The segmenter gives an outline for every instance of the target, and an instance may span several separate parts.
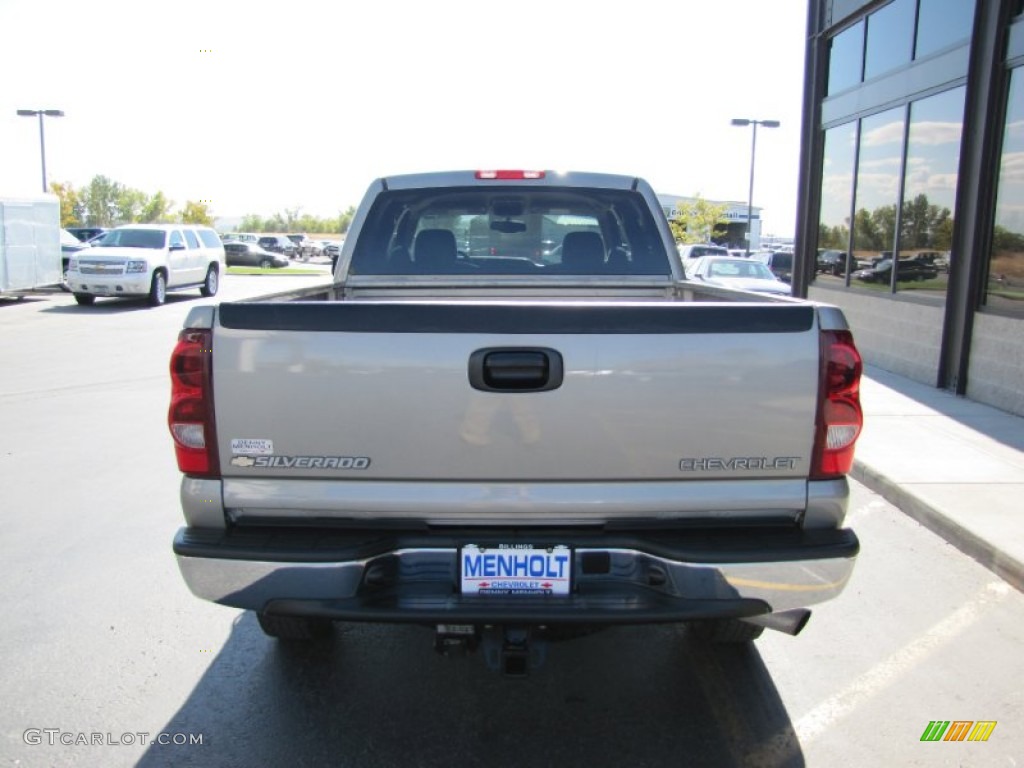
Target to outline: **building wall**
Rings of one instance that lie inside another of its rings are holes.
[[[986,403],[1016,414],[1024,415],[1024,378],[1021,374],[1024,360],[1024,336],[1020,333],[1021,321],[1016,318],[978,312],[974,319],[973,335],[966,394],[970,399]]]
[[[862,355],[867,363],[929,385],[935,385],[935,373],[941,351],[941,340],[944,317],[944,308],[814,285],[807,291],[809,299],[839,306],[843,310]],[[973,338],[966,397],[1017,414],[1024,415],[1024,379],[1020,375],[1024,352],[1024,337],[1019,333],[1020,321],[1016,318],[978,312],[974,318]]]
[[[838,306],[842,309],[853,332],[856,344],[866,362],[932,386],[936,384],[936,372],[939,362],[944,314],[943,307],[850,291],[825,288],[814,285],[809,288],[808,298]]]
[[[1018,171],[1024,148],[1024,0],[809,0],[804,100],[794,294],[842,307],[868,363],[1024,416],[1024,175]],[[937,276],[891,275],[888,286],[854,273],[876,254],[894,254],[901,262],[941,255],[945,265]],[[820,249],[846,253],[845,271],[819,273],[814,262]]]

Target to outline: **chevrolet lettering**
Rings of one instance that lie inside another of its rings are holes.
[[[727,458],[709,457],[707,458],[685,458],[680,460],[679,470],[687,472],[749,470],[792,470],[796,468],[799,457],[741,457]]]
[[[395,176],[374,180],[356,211],[329,283],[253,300],[196,306],[189,314],[171,358],[169,425],[182,478],[180,497],[186,523],[172,543],[184,581],[200,598],[254,612],[263,632],[276,639],[345,642],[334,621],[432,626],[436,651],[472,652],[503,675],[526,675],[545,659],[544,645],[617,625],[680,624],[695,642],[740,643],[754,640],[767,628],[797,635],[816,605],[839,597],[851,576],[860,543],[845,522],[855,444],[862,425],[859,390],[862,362],[840,309],[790,296],[759,295],[689,279],[656,191],[637,177],[590,173],[487,169]]]

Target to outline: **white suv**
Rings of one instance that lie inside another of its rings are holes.
[[[198,287],[203,297],[217,294],[220,277],[226,269],[223,244],[214,230],[204,226],[168,224],[130,224],[113,229],[92,243],[93,247],[71,258],[68,269],[68,284],[79,305],[91,305],[97,296],[147,298],[152,306],[164,304],[168,291]]]
[[[725,247],[712,244],[704,243],[700,244],[681,244],[677,246],[681,259],[685,261],[688,259],[698,258],[704,256],[721,256],[725,257],[729,256],[729,251]]]

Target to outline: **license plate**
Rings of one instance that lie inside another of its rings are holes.
[[[483,547],[476,545],[464,545],[459,552],[459,566],[461,581],[461,591],[463,595],[510,597],[543,595],[566,596],[570,593],[572,570],[572,555],[569,547],[562,545],[546,548],[510,546]]]

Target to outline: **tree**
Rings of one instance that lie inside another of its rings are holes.
[[[355,210],[354,206],[348,206],[350,207],[339,215],[337,223],[337,231],[341,233],[346,233],[350,225],[355,214]]]
[[[61,226],[84,225],[106,227],[127,223],[167,223],[175,221],[212,226],[215,218],[207,202],[188,200],[180,211],[173,213],[174,203],[160,190],[150,196],[141,190],[127,187],[103,175],[96,175],[85,188],[76,190],[70,182],[51,182],[51,190],[60,200]],[[301,213],[301,207],[287,208],[266,218],[256,214],[246,214],[238,228],[241,232],[291,232],[324,233],[346,232],[355,213],[355,208],[351,205],[345,212],[323,218]]]
[[[168,220],[170,210],[173,206],[173,202],[164,196],[163,191],[158,191],[147,199],[138,218],[139,222],[150,223],[159,222]]]
[[[1000,254],[1004,252],[1017,253],[1024,252],[1024,235],[1006,228],[1000,225],[995,225],[993,232],[993,252]]]
[[[119,192],[116,205],[117,211],[117,221],[120,223],[130,223],[138,221],[141,213],[147,200],[147,196],[139,190],[132,188],[122,187]]]
[[[901,213],[901,249],[915,249],[932,248],[946,251],[950,248],[952,228],[951,210],[930,203],[926,194],[920,194],[911,200],[905,200]]]
[[[854,227],[853,248],[857,251],[879,251],[884,249],[882,237],[878,229],[875,218],[865,207],[856,211],[854,219]]]
[[[95,226],[109,227],[117,223],[118,204],[122,189],[121,185],[102,175],[98,175],[93,177],[88,186],[80,192],[83,201],[88,225]]]
[[[246,214],[238,226],[237,231],[246,232],[262,232],[264,223],[262,217],[256,214]]]
[[[877,207],[871,214],[872,223],[879,239],[879,249],[884,250],[892,250],[894,240],[896,231],[896,222],[897,208],[895,204]]]
[[[64,228],[70,226],[76,226],[81,224],[81,217],[84,212],[82,202],[78,193],[70,182],[50,182],[50,191],[60,199],[60,226]]]
[[[301,208],[296,207],[291,209],[286,208],[284,212],[285,216],[284,226],[282,231],[287,232],[293,232],[297,231],[297,223],[299,219],[299,215]]]
[[[949,214],[949,210],[944,208],[943,211],[946,214],[937,222],[932,245],[936,250],[949,251],[952,249],[953,229],[954,220]]]
[[[669,222],[676,242],[685,243],[709,242],[713,237],[722,237],[727,233],[719,226],[726,224],[727,220],[724,214],[728,207],[723,204],[713,204],[698,195],[695,198],[678,207],[678,215]]]
[[[185,223],[212,226],[213,222],[213,217],[209,210],[209,206],[205,202],[187,201],[180,215],[180,222]]]
[[[821,222],[819,225],[818,248],[823,249],[834,249],[844,251],[847,249],[849,240],[849,227],[840,225],[829,226]]]

